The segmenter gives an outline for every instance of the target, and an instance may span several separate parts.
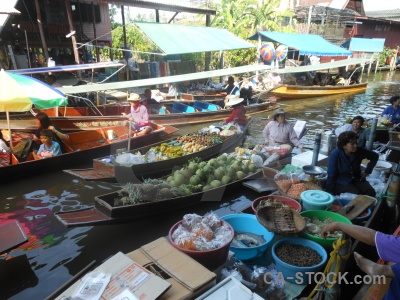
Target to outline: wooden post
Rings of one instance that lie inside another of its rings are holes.
[[[92,1],[91,5],[92,9],[93,21],[93,28],[94,36],[93,38],[95,42],[96,60],[96,62],[100,62],[100,59],[98,45],[97,39],[96,26],[96,16],[95,11],[94,4]],[[92,73],[93,75],[93,72]]]
[[[206,52],[205,55],[205,71],[209,71],[210,70],[211,56],[211,52]],[[210,27],[210,23],[211,23],[210,19],[210,15],[207,14],[206,17],[206,27]]]
[[[128,62],[128,57],[127,46],[126,29],[125,19],[124,12],[124,6],[121,6],[122,24],[123,29],[124,49],[123,56],[125,60],[127,66]],[[125,69],[126,73],[126,80],[129,80],[129,69],[126,65]]]
[[[378,67],[379,63],[379,55],[380,57],[379,53],[374,53],[374,54],[376,58],[375,73],[376,75]]]
[[[42,43],[45,59],[47,61],[48,61],[49,55],[47,46],[43,30],[40,8],[38,0],[35,0],[35,4],[37,16],[37,20],[40,36]],[[69,3],[69,0],[68,1]]]
[[[72,16],[71,5],[70,0],[65,0],[66,9],[69,26],[70,32],[74,32],[74,28]],[[79,56],[76,43],[76,39],[75,34],[72,34],[71,37],[72,44],[75,62],[77,64],[79,64],[80,60],[79,61]],[[82,79],[81,70],[77,71],[77,76],[80,81]]]

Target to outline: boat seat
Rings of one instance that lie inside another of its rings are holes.
[[[194,104],[194,106],[197,110],[202,111],[214,111],[218,110],[218,106],[214,104],[202,101],[195,101]]]
[[[196,109],[194,107],[184,104],[176,102],[174,102],[172,108],[172,113],[192,113],[196,112]]]

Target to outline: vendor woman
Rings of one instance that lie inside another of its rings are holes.
[[[326,185],[327,191],[334,195],[339,195],[346,192],[359,195],[366,195],[375,197],[375,191],[366,179],[367,175],[371,173],[377,162],[379,157],[377,153],[357,146],[357,137],[355,133],[351,131],[345,131],[339,135],[337,143],[337,148],[333,150],[329,157],[328,168],[328,176]],[[369,161],[366,168],[362,173],[361,168],[361,163],[363,159],[368,159]]]
[[[381,115],[382,117],[386,115],[389,115],[391,118],[391,122],[392,124],[396,124],[400,123],[400,105],[399,107],[400,101],[400,96],[398,95],[394,96],[393,96],[389,99],[390,105],[385,108]]]

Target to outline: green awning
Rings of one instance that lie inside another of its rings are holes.
[[[192,53],[226,50],[230,50],[250,48],[255,48],[256,46],[246,41],[241,39],[228,31],[224,29],[198,26],[142,22],[135,22],[139,29],[166,55]]]

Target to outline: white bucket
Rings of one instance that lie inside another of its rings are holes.
[[[371,174],[371,177],[374,178],[379,178],[382,171],[386,174],[384,175],[388,175],[392,167],[392,165],[390,162],[382,161],[379,160],[373,170]]]
[[[111,140],[115,138],[115,134],[113,130],[107,130],[108,139]]]

